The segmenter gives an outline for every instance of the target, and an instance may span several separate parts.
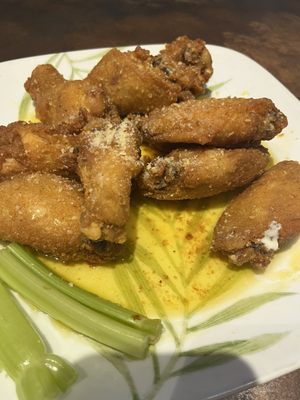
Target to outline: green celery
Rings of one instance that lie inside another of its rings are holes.
[[[82,304],[65,294],[61,292],[39,276],[34,273],[21,261],[6,248],[0,251],[0,278],[9,286],[26,298],[38,308],[72,329],[89,337],[99,342],[136,358],[142,358],[146,356],[149,347],[150,339],[149,334],[143,331],[135,329],[129,326],[96,311]]]
[[[151,343],[157,341],[161,333],[162,327],[161,321],[158,319],[150,319],[142,315],[126,309],[116,304],[101,298],[78,287],[69,285],[69,283],[50,271],[42,262],[35,257],[22,246],[16,243],[12,243],[6,247],[21,261],[36,274],[56,288],[60,291],[68,295],[81,303],[114,319],[121,321],[128,325],[146,332],[150,334]]]
[[[63,359],[56,355],[47,352],[45,345],[41,338],[26,317],[17,303],[1,281],[0,282],[0,362],[2,367],[15,382],[17,394],[20,400],[50,400],[56,398],[61,392],[65,392],[77,379],[77,374],[73,367],[66,363]]]

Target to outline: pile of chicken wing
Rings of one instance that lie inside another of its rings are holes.
[[[230,203],[215,227],[212,249],[227,255],[232,262],[238,265],[248,263],[255,267],[265,267],[282,244],[296,236],[300,231],[300,164],[295,161],[281,162],[265,172],[270,159],[268,151],[259,143],[263,140],[270,140],[287,126],[287,117],[268,99],[222,98],[197,98],[206,91],[206,84],[213,72],[211,56],[203,41],[182,36],[170,43],[157,55],[151,55],[148,51],[138,47],[133,51],[122,52],[116,49],[110,50],[83,80],[66,80],[51,64],[38,65],[24,84],[33,101],[39,123],[14,122],[0,128],[0,240],[17,241],[45,254],[67,262],[84,261],[94,265],[121,258],[124,245],[127,241],[126,232],[133,183],[141,195],[161,200],[201,199],[240,187],[249,186]],[[151,159],[141,156],[141,144],[155,149],[160,155]]]

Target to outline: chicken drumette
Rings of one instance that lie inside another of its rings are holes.
[[[80,228],[80,219],[83,208],[83,191],[81,185],[75,182],[57,175],[39,173],[21,174],[0,183],[0,236],[3,241],[13,241],[30,246],[36,250],[64,261],[83,261],[94,264],[102,264],[108,260],[116,258],[120,250],[119,246],[107,243],[95,243],[83,238]]]
[[[63,132],[70,133],[78,132],[84,125],[89,116],[102,116],[108,112],[109,108],[109,103],[101,85],[89,79],[77,80],[66,80],[51,64],[44,64],[36,67],[33,71],[31,76],[25,83],[25,88],[32,98],[35,106],[36,115],[39,120],[52,126],[59,127]]]
[[[77,164],[77,136],[61,134],[45,125],[41,123],[28,123],[19,121],[10,124],[6,127],[0,126],[0,180],[6,179],[21,172],[35,172],[37,171],[57,173],[66,175],[74,172]]]
[[[274,254],[283,244],[299,235],[300,231],[300,164],[295,161],[283,161],[274,166],[231,202],[222,215],[215,228],[214,232],[212,248],[228,256],[231,261],[237,265],[249,264],[257,268],[264,268],[269,264]]]

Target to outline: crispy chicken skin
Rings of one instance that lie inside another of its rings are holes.
[[[164,71],[170,80],[177,83],[181,86],[182,92],[179,96],[183,99],[190,98],[202,94],[205,90],[205,84],[209,79],[213,72],[211,55],[205,46],[205,42],[200,39],[192,40],[185,36],[181,36],[170,43],[166,44],[165,49],[161,50],[159,55],[154,57],[154,64]]]
[[[113,104],[121,115],[125,116],[131,113],[144,114],[158,107],[171,104],[180,100],[185,100],[201,93],[205,90],[205,84],[212,73],[212,61],[204,42],[200,39],[192,40],[183,35],[169,44],[162,50],[158,56],[154,57],[146,50],[138,47],[133,51],[122,52],[115,48],[109,51],[92,70],[86,79],[80,80],[67,81],[51,64],[38,65],[25,83],[25,88],[32,98],[36,108],[36,115],[42,122],[68,129],[79,131],[83,126],[88,116],[102,117]]]
[[[239,265],[247,263],[256,268],[265,268],[270,262],[274,254],[283,244],[299,235],[300,231],[300,164],[295,161],[282,161],[274,166],[231,202],[220,218],[214,230],[212,249],[227,255],[234,264]]]
[[[277,109],[271,100],[265,98],[257,99],[231,98],[217,99],[211,98],[200,100],[191,100],[152,111],[149,115],[141,119],[140,125],[145,137],[145,141],[152,142],[189,143],[195,143],[203,145],[210,145],[220,147],[233,147],[242,144],[250,144],[262,140],[270,140],[284,128],[287,124],[287,120],[284,114]]]
[[[157,157],[147,165],[138,180],[138,186],[143,195],[161,200],[173,200],[192,199],[208,197],[242,186],[249,183],[264,172],[269,160],[268,152],[263,148],[234,149],[206,148],[197,147],[190,149],[176,149],[164,157]]]
[[[32,172],[36,171],[60,173],[67,173],[75,171],[77,162],[76,157],[76,152],[77,136],[58,134],[54,130],[41,123],[28,123],[19,121],[10,124],[6,127],[0,125],[0,181],[21,172]]]
[[[44,64],[38,66],[34,69],[30,78],[28,78],[24,85],[26,90],[33,99],[36,111],[36,115],[39,120],[53,126],[59,126],[66,131],[74,132],[80,130],[83,126],[88,116],[103,116],[106,112],[108,108],[107,100],[101,85],[88,79],[80,80],[65,80],[63,76],[50,64]]]
[[[116,49],[110,50],[93,69],[88,76],[88,80],[102,84],[111,101],[117,108],[121,115],[125,116],[130,113],[146,113],[155,108],[170,104],[177,101],[181,89],[179,85],[170,81],[164,73],[158,68],[153,67],[152,62],[152,57],[148,51],[138,47],[134,51],[122,52]]]
[[[18,175],[9,180],[0,183],[0,239],[6,241],[14,241],[30,246],[36,250],[60,259],[64,261],[84,261],[95,264],[103,263],[109,255],[106,249],[98,254],[90,243],[82,239],[80,228],[80,219],[83,203],[83,197],[81,185],[59,176],[50,174],[35,173]]]
[[[131,184],[132,178],[136,176],[141,169],[140,154],[140,138],[137,130],[131,121],[124,119],[120,124],[104,119],[95,119],[86,126],[81,134],[81,140],[78,161],[78,172],[85,191],[84,209],[81,218],[81,232],[91,240],[104,240],[120,244],[126,242],[126,225],[129,215]]]
[[[133,51],[122,52],[116,49],[110,50],[91,71],[88,78],[102,84],[112,102],[123,116],[131,113],[144,114],[156,108],[193,97],[205,91],[205,84],[212,74],[212,60],[204,42],[200,39],[192,40],[183,35],[170,43],[156,56],[152,56],[149,51],[138,47]]]

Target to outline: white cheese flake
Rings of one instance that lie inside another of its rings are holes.
[[[264,236],[263,237],[260,241],[265,247],[267,251],[274,251],[278,250],[279,246],[278,244],[279,232],[281,228],[281,224],[276,221],[272,221],[270,224],[268,229],[264,232]]]

